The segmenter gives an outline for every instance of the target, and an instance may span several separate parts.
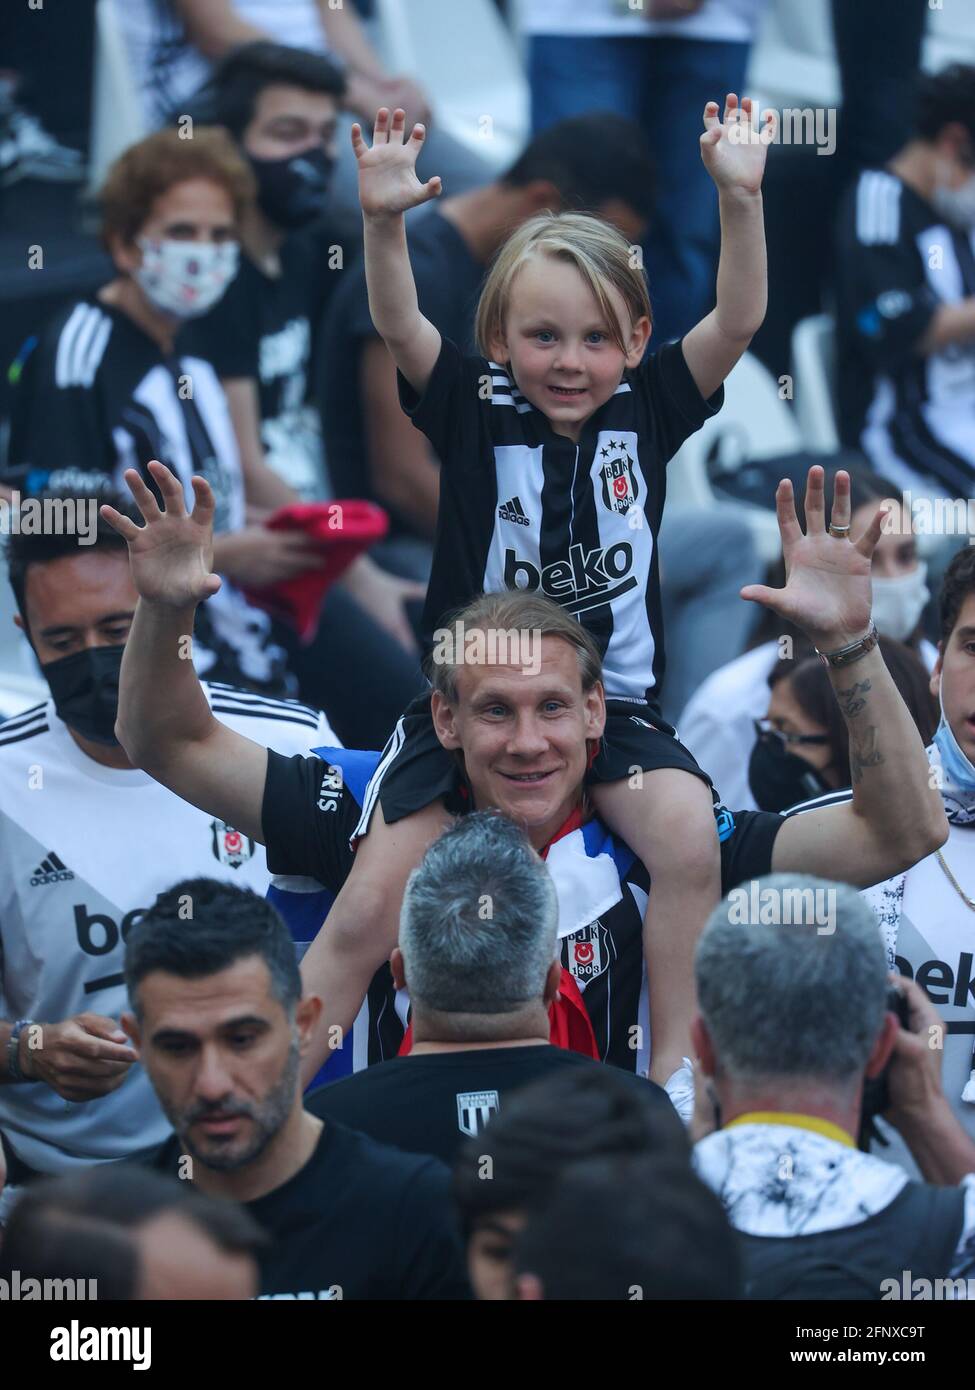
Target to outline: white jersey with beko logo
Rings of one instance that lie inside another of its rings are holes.
[[[129,1007],[123,979],[124,939],[131,925],[164,889],[185,878],[209,876],[264,894],[270,882],[264,847],[183,800],[141,771],[101,767],[77,746],[50,699],[0,724],[0,1018],[58,1022],[87,1011],[117,1019]],[[136,1063],[121,1086],[107,1096],[86,1103],[68,1103],[44,1083],[0,1085],[0,1128],[16,1155],[29,1167],[48,1172],[127,1156],[163,1141],[169,1130],[143,1069]],[[214,715],[231,729],[288,757],[335,739],[323,714],[297,702],[271,699],[214,683],[203,686]]]

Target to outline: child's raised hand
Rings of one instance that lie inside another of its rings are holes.
[[[398,107],[391,115],[387,107],[378,111],[374,128],[372,148],[367,147],[359,123],[352,125],[351,135],[358,166],[360,202],[364,216],[386,216],[404,212],[440,194],[442,186],[440,176],[434,176],[423,185],[416,177],[415,168],[417,158],[425,136],[425,129],[421,124],[414,125],[410,138],[405,140],[405,111]]]
[[[765,167],[768,146],[775,136],[776,118],[773,112],[767,111],[764,124],[760,127],[755,123],[759,113],[749,98],[744,98],[739,106],[736,94],[728,93],[723,120],[719,119],[719,108],[717,102],[708,102],[703,115],[705,131],[700,140],[702,158],[719,191],[739,191],[756,194],[760,189]]]

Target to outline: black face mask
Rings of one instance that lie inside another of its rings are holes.
[[[258,184],[257,201],[262,211],[277,226],[293,231],[314,221],[324,210],[334,161],[320,146],[288,159],[262,160],[250,157],[250,163]]]
[[[119,746],[114,733],[118,704],[119,675],[124,646],[105,646],[84,649],[71,655],[43,665],[41,669],[51,691],[57,713],[68,726],[87,739],[108,746]]]
[[[798,803],[820,795],[832,789],[818,771],[802,758],[788,750],[781,740],[769,733],[758,736],[752,751],[749,763],[748,780],[757,805],[763,810],[781,812]]]

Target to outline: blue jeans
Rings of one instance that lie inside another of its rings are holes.
[[[749,43],[657,37],[582,38],[540,35],[531,40],[529,58],[533,129],[535,133],[567,117],[607,109],[636,121],[651,136],[657,172],[656,216],[643,248],[654,314],[654,339],[657,344],[681,336],[714,307],[716,267],[720,240],[716,189],[702,163],[698,142],[703,130],[702,114],[706,101],[714,99],[723,107],[726,92],[741,92],[750,47]]]

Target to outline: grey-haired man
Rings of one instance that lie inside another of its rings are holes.
[[[578,1052],[552,1045],[550,1011],[564,977],[558,953],[558,901],[554,881],[522,830],[500,813],[475,812],[457,821],[429,849],[408,882],[400,918],[399,944],[390,961],[396,989],[409,989],[412,1012],[412,1050],[317,1091],[306,1109],[409,1151],[434,1154],[451,1164],[465,1136],[478,1134],[511,1093],[537,1079],[565,1070],[598,1067]],[[620,1072],[636,1094],[655,1110],[663,1133],[669,1127],[679,1148],[685,1143],[681,1127],[663,1089],[634,1073]]]
[[[935,1296],[939,1281],[958,1280],[966,1290],[975,1275],[975,1146],[956,1119],[940,1085],[941,1052],[929,1045],[938,1032],[939,1017],[916,984],[899,981],[910,1012],[907,1029],[887,1007],[888,978],[884,951],[871,910],[852,888],[808,876],[779,874],[760,880],[746,902],[733,892],[716,908],[697,946],[696,971],[700,1013],[692,1028],[708,1087],[698,1087],[699,1116],[706,1125],[704,1091],[710,1091],[711,1122],[723,1126],[697,1142],[694,1161],[701,1176],[718,1193],[744,1242],[747,1296],[754,1298],[900,1298],[906,1284]],[[890,1118],[928,1181],[912,1182],[900,1167],[856,1149],[865,1084],[886,1072]],[[811,901],[829,905],[828,925],[793,909]]]

